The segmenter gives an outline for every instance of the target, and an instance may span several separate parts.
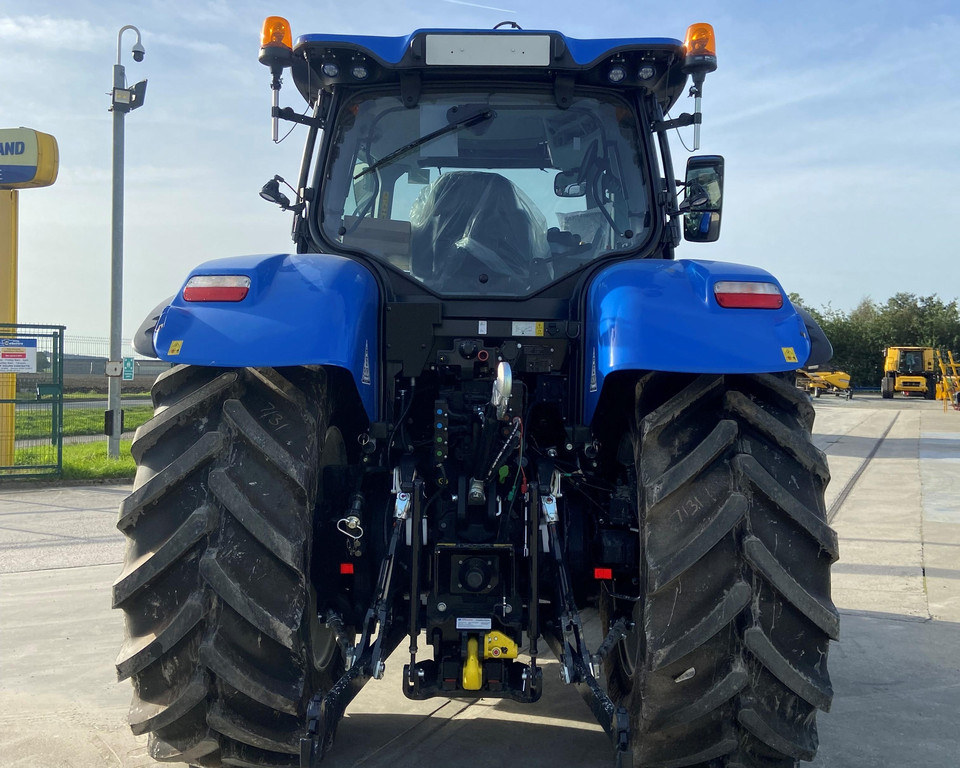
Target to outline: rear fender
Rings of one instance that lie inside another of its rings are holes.
[[[788,371],[803,367],[811,354],[811,340],[803,319],[785,296],[781,309],[733,309],[721,307],[714,297],[714,283],[724,280],[772,282],[780,287],[778,281],[764,270],[730,263],[686,260],[640,260],[619,263],[597,273],[588,290],[585,335],[586,346],[584,400],[584,423],[591,423],[607,376],[618,371],[643,370],[702,373],[752,373]]]
[[[308,365],[329,365],[346,369],[352,376],[369,420],[379,419],[379,288],[371,272],[357,262],[339,256],[314,254],[280,255],[229,258],[206,262],[192,271],[190,275],[247,275],[252,283],[245,298],[237,302],[206,302],[184,301],[182,289],[162,313],[153,332],[153,345],[159,358],[170,362],[223,367],[274,367]]]

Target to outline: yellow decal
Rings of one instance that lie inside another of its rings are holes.
[[[171,342],[168,352],[168,355],[173,356],[179,355],[183,344],[182,340],[176,340]]]
[[[793,347],[781,347],[782,351],[785,361],[793,363],[799,362]]]
[[[539,337],[544,336],[544,322],[536,322],[536,331],[535,335]]]

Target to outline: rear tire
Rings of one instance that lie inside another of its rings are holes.
[[[609,693],[631,712],[635,764],[642,767],[787,768],[814,757],[818,744],[814,714],[831,706],[832,690],[825,664],[829,640],[838,638],[839,618],[830,596],[830,566],[837,558],[837,536],[826,524],[823,492],[829,477],[824,455],[809,442],[814,413],[808,399],[779,376],[690,376],[651,372],[638,382],[633,435],[641,535],[640,600],[633,604],[608,597],[604,601],[607,620],[633,612],[634,629],[617,647],[607,665]]]
[[[154,759],[203,765],[297,766],[307,704],[314,692],[328,688],[342,669],[342,657],[329,629],[318,624],[314,591],[309,577],[321,436],[326,434],[328,413],[324,373],[296,369],[219,369],[179,366],[161,375],[152,390],[156,416],[137,431],[131,450],[138,466],[133,493],[121,504],[118,528],[129,538],[124,568],[113,588],[114,606],[125,611],[126,640],[117,661],[119,679],[132,678],[134,694],[128,718],[134,734],[149,734],[149,752]]]

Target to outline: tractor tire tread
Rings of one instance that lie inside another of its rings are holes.
[[[203,670],[198,670],[196,674],[188,680],[187,684],[177,691],[167,703],[142,702],[139,698],[135,698],[129,712],[128,719],[132,731],[136,736],[166,728],[183,717],[205,700],[208,686]]]
[[[773,721],[767,718],[763,712],[755,708],[742,708],[738,714],[738,721],[752,734],[763,743],[781,753],[797,760],[810,761],[815,757],[818,744],[815,730],[811,735],[806,729],[800,727],[789,729],[785,728],[782,721]]]
[[[759,539],[749,535],[744,542],[744,553],[746,558],[754,568],[759,573],[812,622],[816,624],[831,640],[839,640],[839,613],[831,602],[810,593],[789,573]]]
[[[299,734],[295,729],[282,730],[268,723],[256,722],[244,716],[233,709],[216,702],[207,712],[207,722],[211,729],[237,742],[268,751],[290,754],[299,753]]]
[[[291,620],[283,621],[272,614],[268,606],[264,605],[248,592],[240,581],[234,579],[221,558],[221,551],[216,548],[208,548],[200,561],[200,573],[208,585],[221,599],[260,631],[291,650],[295,647],[297,630],[300,623]],[[283,602],[282,592],[278,596],[278,602]],[[235,555],[232,551],[228,555]]]
[[[717,424],[711,434],[675,464],[667,471],[645,484],[645,492],[652,505],[665,500],[679,489],[692,481],[722,453],[734,442],[738,432],[736,421],[724,420]]]
[[[245,665],[244,659],[231,649],[229,643],[215,636],[212,640],[203,644],[200,649],[200,658],[204,666],[225,682],[250,698],[266,706],[296,716],[298,704],[303,694],[303,677],[291,682],[280,680],[257,668]]]
[[[224,469],[218,469],[211,472],[209,478],[209,487],[215,497],[251,535],[277,558],[298,574],[304,575],[304,548],[306,540],[306,532],[302,523],[296,519],[271,521],[267,513],[258,509],[250,498],[244,494],[241,488]]]
[[[662,554],[663,560],[657,560],[652,552],[648,559],[649,592],[654,595],[675,579],[682,575],[740,523],[747,511],[747,501],[743,494],[733,492],[723,503],[717,513],[702,524],[673,554]]]
[[[795,693],[814,706],[824,711],[829,711],[833,694],[832,688],[828,680],[805,673],[789,662],[777,649],[761,628],[754,627],[744,631],[744,645],[763,665],[770,672]]]
[[[169,465],[135,489],[120,505],[120,516],[117,526],[120,531],[125,533],[133,526],[148,507],[154,506],[180,482],[212,460],[222,451],[224,440],[219,432],[208,432]]]
[[[183,424],[187,420],[195,417],[197,413],[209,409],[210,402],[230,390],[236,383],[239,377],[235,371],[229,371],[214,378],[186,396],[176,404],[176,408],[167,407],[136,429],[131,446],[131,454],[139,465],[145,452],[154,446],[172,429]]]
[[[322,370],[288,372],[274,369],[207,369],[180,365],[159,377],[151,392],[156,414],[136,435],[137,476],[133,493],[121,504],[118,526],[130,540],[124,566],[114,585],[114,603],[126,613],[127,634],[117,662],[119,678],[133,677],[134,695],[129,718],[133,731],[149,734],[149,750],[154,759],[205,766],[244,765],[279,768],[295,765],[307,702],[326,672],[311,665],[310,636],[304,614],[312,603],[307,584],[317,477],[319,427],[326,418]]]
[[[259,451],[279,470],[304,490],[311,480],[306,474],[305,466],[288,453],[255,419],[239,400],[229,400],[224,403],[223,413],[228,430],[232,427],[236,434],[246,440],[254,449]]]
[[[113,585],[113,608],[119,608],[128,599],[168,570],[190,549],[196,545],[202,538],[213,530],[218,518],[217,510],[213,505],[205,504],[196,510],[155,550],[146,552],[138,558],[128,563]]]
[[[142,636],[130,636],[123,645],[116,662],[119,682],[142,671],[172,649],[188,635],[200,622],[209,611],[209,602],[201,594],[193,593],[184,601],[179,609],[153,633],[146,634]]]
[[[752,595],[752,589],[746,582],[737,581],[707,615],[698,623],[668,644],[658,646],[648,638],[648,642],[652,648],[651,670],[656,671],[672,664],[695,651],[733,621],[750,602]]]
[[[759,463],[754,456],[747,455],[734,456],[733,462],[737,470],[741,472],[752,487],[759,491],[772,503],[778,507],[809,534],[829,556],[831,563],[839,559],[839,541],[836,532],[827,524],[823,518],[804,504],[777,482]]]
[[[839,635],[839,616],[829,596],[829,567],[839,557],[836,533],[827,525],[823,491],[830,478],[825,457],[808,439],[815,412],[807,397],[780,375],[698,375],[651,373],[638,380],[634,439],[643,559],[640,602],[619,609],[632,612],[636,640],[622,641],[607,679],[613,700],[631,710],[639,744],[635,749],[638,768],[793,768],[799,759],[812,759],[817,745],[815,710],[829,711],[833,694],[825,663],[827,644]]]

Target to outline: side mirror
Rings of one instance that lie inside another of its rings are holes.
[[[581,197],[586,194],[587,182],[583,179],[579,178],[579,170],[575,171],[562,171],[557,174],[554,181],[554,189],[556,196],[566,198]]]
[[[713,242],[719,238],[722,207],[723,173],[724,159],[720,156],[698,156],[687,159],[684,198],[679,207],[679,211],[684,214],[684,238],[689,241],[698,242]]]

